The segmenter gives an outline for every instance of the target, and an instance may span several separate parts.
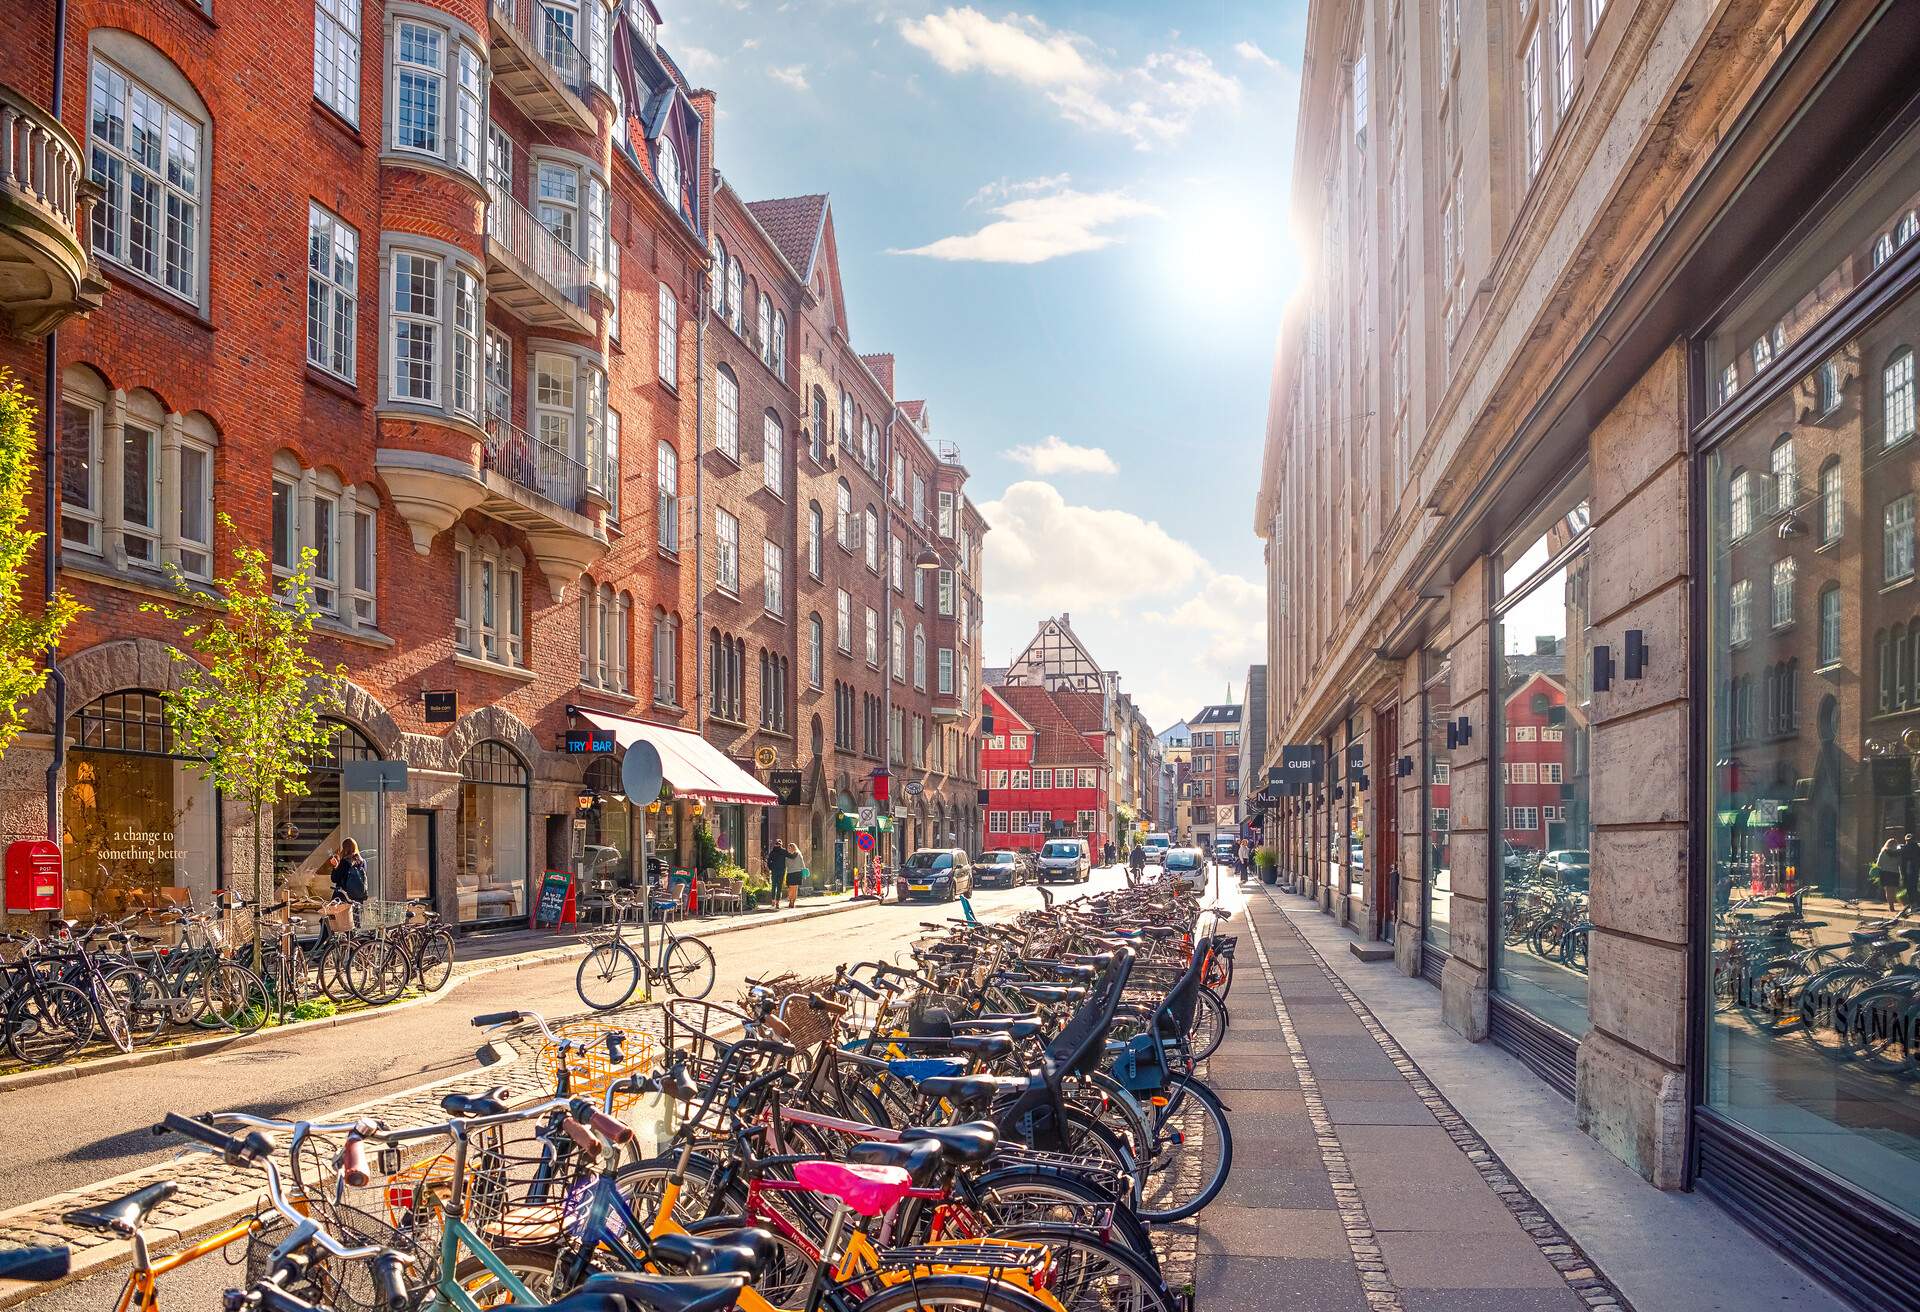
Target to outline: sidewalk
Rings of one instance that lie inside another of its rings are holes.
[[[1265,897],[1254,893],[1241,923],[1228,1037],[1209,1063],[1208,1081],[1231,1107],[1235,1137],[1233,1170],[1220,1198],[1200,1216],[1195,1276],[1196,1305],[1205,1309],[1313,1308],[1313,1312],[1574,1312],[1627,1305],[1469,1127],[1341,986],[1286,916]]]

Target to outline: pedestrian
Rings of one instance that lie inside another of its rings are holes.
[[[765,859],[771,884],[770,895],[771,904],[777,908],[785,899],[789,853],[783,840],[775,840],[769,848]]]
[[[1898,860],[1901,878],[1901,898],[1910,909],[1920,898],[1920,842],[1916,842],[1914,834],[1909,832],[1904,834],[1898,853]]]
[[[789,839],[783,839],[781,845],[787,856],[787,907],[795,907],[807,872],[807,863],[805,857]]]
[[[354,839],[350,837],[343,840],[335,855],[328,862],[333,900],[352,904],[354,924],[359,924],[359,907],[369,899],[366,864]]]
[[[1879,885],[1889,911],[1896,910],[1894,890],[1900,879],[1900,856],[1901,838],[1896,835],[1889,835],[1869,869],[1873,880]]]

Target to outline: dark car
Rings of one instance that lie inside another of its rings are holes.
[[[1033,860],[1030,853],[1012,850],[992,850],[973,855],[971,863],[975,882],[982,887],[1016,887],[1033,879],[1035,875]]]
[[[975,885],[971,863],[964,849],[921,849],[910,854],[901,868],[898,884],[898,898],[903,902],[919,898],[947,901],[958,895],[971,894]]]

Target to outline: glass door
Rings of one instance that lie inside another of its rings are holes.
[[[406,814],[405,836],[397,873],[401,896],[408,900],[424,899],[437,904],[437,815],[431,810],[409,809]]]

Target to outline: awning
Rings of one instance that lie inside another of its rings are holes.
[[[592,727],[612,732],[623,749],[643,740],[652,744],[660,755],[664,777],[677,794],[717,802],[763,805],[778,805],[776,795],[697,734],[668,726],[609,713],[576,708],[576,714]]]

